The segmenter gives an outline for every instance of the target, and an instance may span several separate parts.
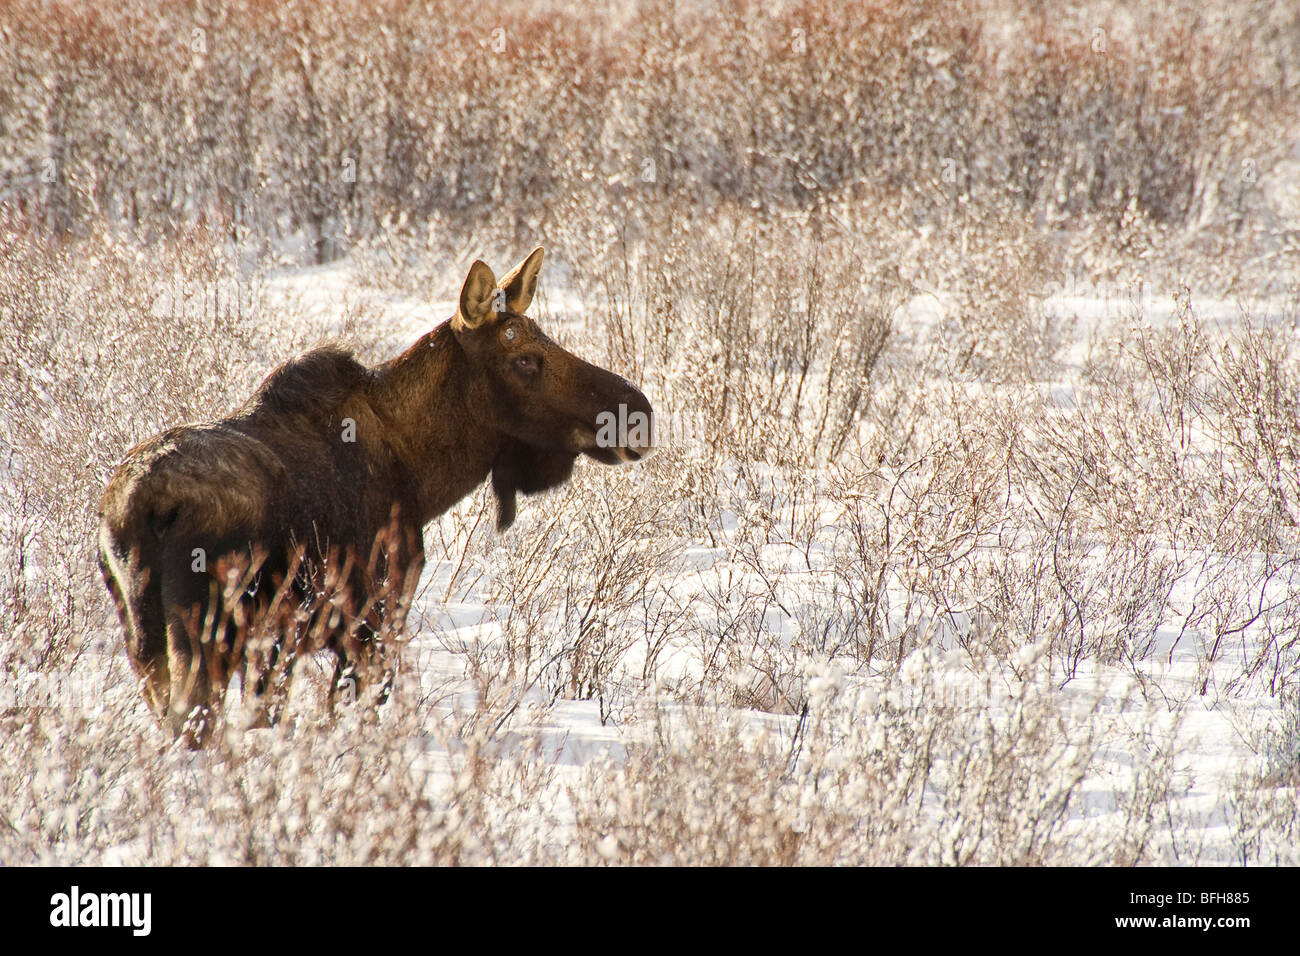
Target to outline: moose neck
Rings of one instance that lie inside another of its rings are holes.
[[[424,524],[441,514],[487,479],[501,443],[472,412],[469,364],[447,321],[423,337],[403,354],[375,368],[370,391],[371,403],[386,428],[385,439],[416,494],[420,509],[419,522]]]

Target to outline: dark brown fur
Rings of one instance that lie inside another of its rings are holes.
[[[211,721],[209,712],[236,667],[247,663],[239,643],[216,627],[234,609],[246,617],[272,607],[273,595],[287,580],[300,619],[311,609],[324,643],[337,654],[339,675],[373,676],[358,659],[378,650],[373,639],[405,611],[392,598],[417,576],[423,562],[422,527],[491,476],[501,528],[514,521],[517,494],[537,493],[567,481],[579,453],[609,464],[637,459],[650,448],[639,440],[612,445],[596,441],[599,420],[620,406],[651,416],[645,397],[622,378],[581,361],[552,342],[523,312],[531,300],[542,256],[539,248],[498,285],[488,268],[477,261],[465,283],[458,313],[390,362],[369,369],[340,348],[318,348],[273,371],[246,405],[222,421],[176,427],[133,448],[114,475],[101,501],[100,563],[125,627],[127,650],[152,711],[177,734],[201,744]],[[343,614],[320,604],[328,566],[341,580]],[[231,567],[247,575],[238,588],[227,587],[223,577]],[[195,572],[195,549],[202,549],[207,568]],[[355,440],[344,440],[351,421]]]

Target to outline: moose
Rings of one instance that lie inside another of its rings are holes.
[[[148,706],[172,735],[194,748],[205,746],[213,721],[213,710],[239,668],[245,697],[264,695],[272,668],[283,674],[303,647],[333,651],[336,664],[328,702],[345,683],[357,694],[365,684],[384,700],[391,671],[384,671],[383,634],[399,633],[424,559],[422,528],[490,477],[500,530],[515,521],[518,494],[533,495],[568,481],[580,454],[609,465],[635,461],[651,452],[653,413],[647,398],[622,377],[581,360],[552,341],[526,313],[534,296],[544,252],[539,246],[499,282],[485,262],[474,261],[462,286],[457,312],[391,361],[369,368],[340,347],[319,347],[275,369],[245,404],[225,419],[174,427],[132,448],[111,478],[100,504],[99,562],[123,626],[127,652]],[[316,637],[300,644],[285,639],[295,627]],[[645,427],[609,429],[612,418]],[[259,643],[248,638],[254,632],[275,635]]]

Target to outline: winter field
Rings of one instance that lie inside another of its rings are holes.
[[[1300,14],[1283,3],[1048,3],[1027,19],[1007,0],[880,3],[626,3],[599,14],[563,4],[368,2],[48,4],[32,0],[0,10],[0,864],[419,864],[1294,865],[1300,861]],[[326,711],[330,661],[300,661],[287,713],[274,729],[245,728],[237,682],[209,748],[176,748],[143,703],[95,557],[98,497],[127,448],[169,426],[228,414],[280,363],[321,342],[345,343],[371,364],[391,358],[448,316],[475,257],[503,272],[539,243],[548,251],[532,315],[563,347],[636,383],[656,407],[657,453],[620,469],[582,461],[565,487],[520,502],[517,524],[499,533],[486,487],[425,528],[428,563],[401,641],[394,696]]]

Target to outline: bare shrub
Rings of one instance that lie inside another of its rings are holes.
[[[1294,693],[1282,701],[1280,712],[1263,735],[1261,761],[1238,776],[1229,795],[1237,852],[1241,865],[1296,865],[1300,839],[1300,699]]]
[[[576,809],[579,859],[589,862],[730,865],[851,864],[1026,864],[1123,858],[1105,835],[1082,828],[1072,814],[1095,764],[1106,719],[1096,704],[1072,705],[1037,679],[1003,685],[995,676],[965,673],[922,651],[883,683],[866,685],[847,679],[833,667],[813,666],[809,674],[810,708],[791,739],[775,728],[745,730],[713,709],[650,713],[625,762],[592,770],[569,792]]]
[[[1104,3],[1050,4],[1029,15],[1003,4],[963,1],[936,10],[923,3],[865,2],[833,9],[814,1],[774,7],[751,0],[731,0],[708,12],[668,2],[594,10],[560,3],[541,13],[511,0],[468,8],[440,0],[265,5],[249,0],[212,7],[64,3],[54,9],[26,0],[5,6],[0,108],[6,130],[0,190],[35,220],[63,233],[99,217],[163,232],[204,221],[236,241],[267,251],[278,237],[294,239],[308,261],[329,261],[362,239],[398,233],[426,242],[443,215],[467,229],[493,218],[513,242],[564,221],[575,197],[594,199],[615,221],[623,205],[670,202],[688,210],[723,204],[824,211],[828,196],[884,197],[894,220],[951,229],[954,216],[977,221],[1008,207],[1052,225],[1090,219],[1136,253],[1144,240],[1137,224],[1269,228],[1257,182],[1287,151],[1284,131],[1297,114],[1295,20],[1253,0],[1226,0],[1214,31],[1206,31],[1194,4],[1128,12]]]
[[[484,698],[496,700],[502,694],[516,705],[530,694],[549,704],[557,700],[597,700],[602,721],[635,690],[655,685],[658,657],[666,640],[675,632],[680,612],[670,594],[673,563],[682,548],[672,539],[656,534],[661,510],[672,505],[646,493],[643,474],[612,482],[579,474],[566,490],[552,496],[548,515],[521,519],[519,529],[476,555],[486,576],[485,597],[494,612],[489,619],[501,638],[472,649],[453,642],[454,649],[471,652],[469,665]],[[640,658],[639,675],[623,665],[635,647]]]
[[[399,691],[379,722],[369,708],[353,708],[334,725],[303,713],[274,731],[218,733],[203,756],[159,748],[125,680],[96,700],[67,700],[4,715],[8,745],[0,759],[0,859],[9,864],[324,865],[409,865],[542,862],[555,853],[551,820],[527,815],[549,785],[548,762],[535,741],[487,737],[479,730],[496,722],[482,715],[434,707]]]

